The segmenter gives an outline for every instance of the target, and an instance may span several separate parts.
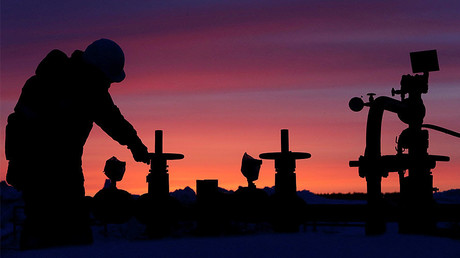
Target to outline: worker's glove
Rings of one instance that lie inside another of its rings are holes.
[[[134,160],[138,162],[142,162],[148,164],[150,163],[150,158],[147,147],[141,142],[139,140],[139,142],[128,147],[130,150],[133,156]]]

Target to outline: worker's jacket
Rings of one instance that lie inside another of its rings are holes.
[[[64,174],[66,169],[77,168],[81,169],[81,159],[84,145],[92,128],[94,122],[116,141],[123,145],[134,146],[142,143],[132,125],[124,119],[119,110],[114,104],[108,91],[110,83],[98,69],[85,63],[82,58],[83,51],[75,51],[70,58],[58,50],[52,50],[37,67],[35,75],[28,79],[24,86],[20,97],[13,113],[9,116],[6,131],[5,151],[6,157],[10,162],[6,181],[13,185],[27,176],[25,170],[46,168],[55,172],[60,169]]]

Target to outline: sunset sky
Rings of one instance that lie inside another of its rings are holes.
[[[13,110],[25,81],[33,74],[39,62],[53,49],[60,49],[69,55],[76,49],[83,49],[98,38],[109,38],[117,42],[125,52],[127,78],[121,83],[112,85],[110,93],[126,119],[131,122],[150,151],[154,151],[154,130],[164,130],[164,152],[183,153],[186,159],[170,162],[170,190],[194,187],[196,179],[218,179],[221,187],[234,190],[248,184],[240,171],[242,155],[246,152],[256,158],[261,153],[280,151],[280,129],[289,129],[291,151],[312,153],[311,159],[297,161],[297,188],[309,190],[316,193],[365,191],[365,180],[359,177],[357,168],[349,168],[347,163],[363,154],[365,146],[365,131],[368,108],[356,114],[347,107],[351,98],[372,92],[380,96],[391,96],[391,88],[399,88],[401,75],[411,73],[409,53],[415,51],[437,49],[441,71],[430,73],[429,92],[423,96],[427,112],[424,122],[460,132],[460,0],[434,1],[307,1],[228,1],[192,0],[141,1],[103,0],[99,1],[1,0],[1,64],[0,119],[2,147],[0,151],[0,180],[4,180],[7,168],[4,147],[6,119]],[[147,192],[146,178],[150,166],[135,162],[126,147],[120,145],[95,126],[85,146],[83,165],[87,195],[94,195],[103,185],[105,176],[102,172],[106,160],[113,156],[128,163],[125,177],[118,187],[138,195]],[[451,156],[451,162],[438,163],[434,171],[434,186],[444,190],[460,188],[460,139],[430,130],[430,154]],[[395,154],[395,139],[406,126],[392,113],[384,113],[382,136],[382,154]],[[274,185],[274,161],[264,160],[256,185],[261,188]],[[383,191],[399,191],[398,174],[391,174],[383,183]]]

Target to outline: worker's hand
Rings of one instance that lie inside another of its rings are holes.
[[[141,143],[139,143],[132,146],[130,146],[129,149],[131,150],[134,160],[138,162],[142,162],[148,164],[150,163],[150,158],[147,147]]]

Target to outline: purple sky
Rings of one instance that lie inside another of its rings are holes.
[[[134,1],[23,1],[3,0],[1,7],[1,60],[0,119],[2,143],[7,116],[12,111],[24,83],[33,73],[40,60],[52,49],[58,48],[70,55],[74,49],[83,49],[94,40],[104,37],[117,41],[126,53],[126,81],[112,87],[111,94],[124,115],[136,128],[147,145],[153,146],[153,130],[165,129],[165,145],[171,146],[169,152],[182,152],[187,158],[171,164],[172,189],[193,186],[196,179],[218,178],[221,186],[234,188],[245,183],[239,172],[241,156],[245,151],[254,156],[279,149],[279,129],[290,128],[293,150],[313,153],[312,160],[297,162],[298,188],[321,192],[346,191],[365,191],[365,181],[357,176],[357,169],[348,167],[348,162],[363,154],[367,109],[355,114],[346,107],[350,98],[371,92],[388,96],[392,87],[398,88],[401,75],[410,73],[409,52],[437,48],[441,71],[430,74],[430,92],[423,97],[428,111],[425,122],[460,131],[460,24],[458,1]],[[85,148],[84,165],[88,193],[94,193],[102,184],[104,177],[100,171],[105,160],[114,155],[128,162],[126,179],[119,185],[135,192],[144,192],[147,168],[134,162],[127,151],[112,141],[96,127]],[[430,132],[430,153],[451,156],[451,162],[439,165],[434,171],[435,185],[443,189],[460,188],[460,152],[458,139]],[[405,127],[394,114],[387,114],[383,123],[383,154],[394,154],[394,139]],[[274,185],[273,164],[266,160],[263,165],[258,186]],[[7,170],[3,147],[0,152],[0,179],[4,179]],[[398,190],[396,176],[383,185],[386,191]]]

